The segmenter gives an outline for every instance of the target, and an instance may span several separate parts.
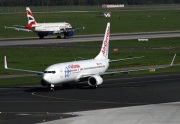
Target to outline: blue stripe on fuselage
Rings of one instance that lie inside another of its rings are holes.
[[[49,31],[46,33],[50,34],[54,34],[54,31]]]

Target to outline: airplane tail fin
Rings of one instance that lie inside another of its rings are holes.
[[[32,27],[32,25],[36,25],[36,23],[35,18],[34,18],[32,13],[29,7],[26,7],[26,11],[28,20],[28,25],[27,23],[26,28],[28,28],[28,29]]]
[[[110,23],[107,23],[107,25],[105,33],[104,38],[100,52],[95,58],[96,59],[108,59],[109,45],[110,30]]]

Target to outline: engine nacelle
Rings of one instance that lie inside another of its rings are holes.
[[[70,37],[74,35],[74,31],[69,31],[65,33],[65,37],[66,36]]]
[[[99,75],[95,75],[88,78],[88,83],[90,86],[94,86],[101,85],[103,82],[102,76],[101,78]]]

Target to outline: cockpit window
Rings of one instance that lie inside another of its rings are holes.
[[[57,72],[53,71],[44,71],[44,73],[53,73],[53,74]]]

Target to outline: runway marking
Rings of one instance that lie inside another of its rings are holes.
[[[33,92],[32,95],[35,96],[45,98],[52,99],[61,100],[63,100],[59,102],[76,102],[91,103],[99,103],[103,104],[101,103],[106,104],[124,104],[135,105],[146,104],[148,103],[136,103],[122,102],[115,102],[105,101],[101,101],[87,100],[74,99],[62,98],[54,97],[50,96],[40,95],[36,94],[36,92]],[[56,100],[55,102],[57,102]]]

